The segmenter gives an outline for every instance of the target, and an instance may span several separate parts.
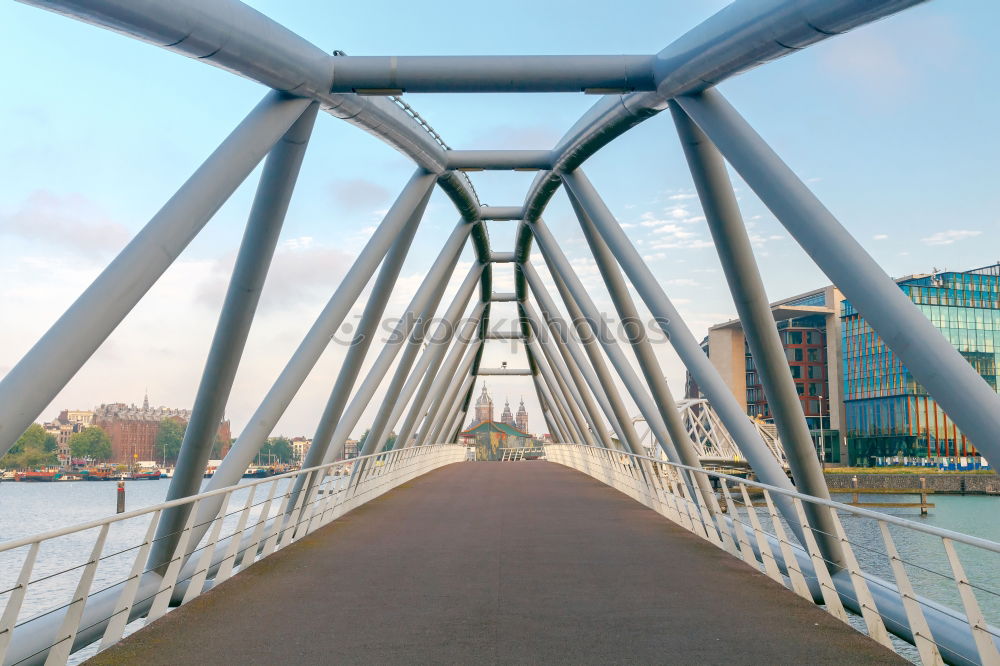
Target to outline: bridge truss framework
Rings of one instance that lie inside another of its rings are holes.
[[[393,429],[404,447],[454,441],[467,413],[477,375],[503,373],[480,367],[492,302],[516,302],[528,368],[548,428],[560,440],[642,455],[644,451],[618,384],[622,385],[669,462],[698,469],[704,446],[678,409],[649,340],[644,337],[629,282],[700,387],[736,449],[764,484],[794,490],[779,460],[738,404],[581,166],[591,155],[639,123],[669,109],[770,406],[796,489],[827,501],[829,497],[725,163],[729,163],[986,457],[1000,460],[1000,399],[714,86],[743,71],[919,3],[915,0],[738,0],[653,56],[373,57],[331,55],[236,0],[159,2],[119,0],[28,0],[33,4],[135,37],[250,78],[271,90],[0,383],[0,454],[6,451],[103,342],[259,163],[264,164],[167,499],[195,495],[227,402],[311,132],[320,110],[363,128],[414,160],[415,171],[266,395],[208,486],[209,491],[236,485],[369,282],[373,284],[352,344],[329,392],[304,467],[323,466],[343,456],[344,444],[381,385],[387,388],[361,455],[376,454]],[[602,96],[553,148],[533,150],[454,150],[400,97],[408,92],[558,92],[579,91]],[[376,354],[371,343],[435,184],[445,191],[458,209],[458,220],[389,340]],[[561,186],[570,200],[639,368],[638,374],[541,216]],[[520,205],[482,206],[466,172],[480,170],[536,170],[536,176]],[[149,565],[162,568],[169,561],[192,505],[165,508]],[[806,506],[824,558],[834,567],[847,566],[828,513]],[[442,314],[441,300],[464,247],[471,242],[477,259]],[[519,226],[513,251],[495,252],[485,226],[494,220],[514,220]],[[707,475],[694,474],[689,481],[688,493],[715,516],[721,511]],[[514,263],[516,293],[493,293],[492,265]],[[800,539],[800,522],[784,495],[773,499]],[[220,506],[202,500],[195,524],[208,527]],[[545,283],[529,255],[536,241],[552,283]],[[313,490],[301,475],[295,493]],[[205,532],[193,532],[192,549]]]

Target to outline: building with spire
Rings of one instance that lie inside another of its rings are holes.
[[[514,427],[523,432],[528,432],[528,416],[522,396],[518,410],[514,418]]]
[[[487,390],[487,388],[484,383],[480,396],[477,399],[475,404],[473,417],[470,421],[468,428],[470,428],[485,421],[494,421],[494,410],[493,401]]]
[[[505,404],[501,414],[500,422],[509,426],[516,427],[514,416],[512,411],[510,407],[509,400],[505,400]]]

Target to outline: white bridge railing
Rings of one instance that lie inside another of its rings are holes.
[[[803,597],[824,606],[833,615],[913,661],[925,664],[1000,664],[1000,630],[988,623],[983,609],[989,610],[994,623],[1000,615],[1000,593],[995,586],[1000,574],[1000,543],[719,473],[605,449],[571,444],[545,444],[546,460],[574,468],[617,489],[729,553]],[[809,523],[805,506],[832,513],[841,550],[842,566],[827,560],[814,537],[820,531]],[[698,489],[693,474],[703,474],[711,479],[717,497],[692,497],[691,489]],[[805,549],[794,535],[802,534]]]
[[[246,482],[234,486],[0,544],[0,664],[65,664],[72,653],[100,640],[99,650],[113,644],[132,630],[163,615],[170,605],[187,603],[207,588],[294,542],[354,508],[415,477],[442,466],[465,460],[466,447],[445,444],[407,448]],[[189,518],[177,538],[171,561],[151,569],[147,561],[159,520],[166,508],[190,504]],[[197,525],[200,503],[221,501],[221,507],[215,517]],[[96,645],[74,656],[74,660],[97,651]],[[292,492],[299,478],[305,481],[302,492]],[[193,544],[192,533],[206,535]]]

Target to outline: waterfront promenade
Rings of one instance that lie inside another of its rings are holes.
[[[291,663],[814,663],[906,663],[900,658],[738,560],[608,486],[568,468],[549,462],[457,463],[426,474],[361,507],[255,565],[89,661],[94,664],[269,663],[279,660]]]

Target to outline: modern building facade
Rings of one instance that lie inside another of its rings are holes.
[[[843,295],[833,285],[771,304],[772,311],[805,415],[818,450],[822,440],[824,462],[867,466],[881,459],[899,457],[929,459],[972,457],[978,455],[973,442],[969,441]],[[908,276],[897,281],[901,289],[996,391],[998,386],[997,376],[1000,363],[1000,264],[963,272],[945,271]],[[768,422],[773,420],[759,377],[738,319],[711,327],[702,345],[727,385],[750,417]],[[703,397],[689,374],[685,393],[688,398]]]
[[[804,413],[819,456],[822,442],[822,457],[825,463],[838,463],[845,459],[846,451],[840,436],[842,425],[840,303],[844,300],[841,291],[829,286],[774,303],[771,307]],[[711,326],[702,346],[737,400],[751,418],[768,423],[773,422],[773,417],[739,319]],[[685,398],[703,397],[689,373],[686,384]]]
[[[844,330],[844,356],[846,437],[851,459],[863,462],[874,458],[902,456],[931,458],[977,456],[976,448],[915,379],[849,302],[844,301],[841,314]],[[947,271],[899,279],[900,288],[956,348],[993,389],[997,391],[997,369],[1000,364],[1000,264],[963,272]]]

